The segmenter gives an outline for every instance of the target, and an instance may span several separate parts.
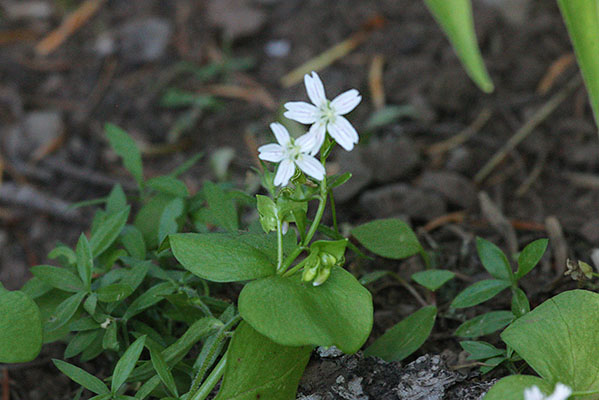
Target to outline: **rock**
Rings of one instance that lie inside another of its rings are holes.
[[[447,160],[445,164],[445,168],[449,170],[461,173],[472,172],[473,162],[472,152],[466,147],[462,146],[459,146],[449,152]]]
[[[118,30],[119,48],[122,56],[125,61],[131,64],[136,64],[155,61],[159,59],[164,55],[172,33],[172,27],[170,23],[167,19],[155,17],[144,17],[129,21],[123,25]]]
[[[579,230],[579,234],[585,238],[590,244],[595,246],[599,244],[599,218],[595,218],[588,221],[582,225]]]
[[[373,217],[382,218],[400,215],[406,215],[410,217],[419,219],[430,220],[440,216],[446,213],[446,204],[442,197],[437,193],[405,184],[400,183],[365,192],[360,198],[359,202]]]
[[[529,12],[532,1],[530,0],[482,0],[482,2],[497,9],[505,19],[507,21],[515,25],[523,25],[528,19]]]
[[[464,208],[470,208],[477,203],[477,192],[471,181],[465,177],[457,173],[448,171],[426,171],[419,179],[418,185],[423,188],[432,190],[441,194],[445,199],[454,204]]]
[[[46,110],[44,111],[34,111],[25,115],[21,125],[15,125],[6,132],[8,137],[7,144],[8,152],[10,156],[17,159],[28,160],[36,150],[58,139],[63,133],[65,128],[62,116],[60,112],[52,110]]]
[[[232,39],[249,36],[259,31],[263,27],[267,20],[266,15],[262,10],[251,6],[247,0],[210,0],[207,4],[207,16],[212,25],[222,28],[226,36]]]
[[[333,192],[336,201],[340,203],[346,202],[352,198],[357,194],[372,181],[372,172],[363,162],[361,157],[362,149],[360,148],[356,148],[351,152],[340,151],[336,153],[336,157],[334,161],[339,172],[349,172],[352,174],[352,178],[344,184],[335,188]]]
[[[281,58],[285,57],[289,54],[291,47],[290,41],[283,39],[280,40],[272,40],[266,43],[264,50],[267,56],[275,58]]]
[[[407,365],[404,370],[399,384],[396,388],[397,398],[400,399],[423,400],[443,400],[447,388],[452,385],[461,378],[459,373],[449,370],[441,356],[437,355],[424,355]]]
[[[53,15],[54,12],[53,3],[45,1],[7,1],[2,3],[2,7],[9,20],[34,19],[46,19]]]
[[[379,140],[372,140],[367,147],[363,149],[361,156],[363,163],[370,169],[373,178],[376,182],[383,183],[393,182],[403,177],[417,165],[420,159],[419,153],[411,140],[407,138],[396,139],[394,138],[387,138]]]

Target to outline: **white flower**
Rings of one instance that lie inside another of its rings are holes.
[[[555,387],[554,391],[550,396],[545,396],[536,385],[531,387],[524,390],[524,396],[525,400],[566,400],[572,393],[571,388],[561,383],[557,383]]]
[[[258,149],[260,159],[272,162],[280,162],[275,177],[274,182],[275,186],[286,186],[295,172],[296,166],[300,168],[303,172],[317,180],[323,180],[325,173],[325,169],[321,163],[308,153],[314,146],[314,137],[308,133],[303,135],[295,140],[290,137],[286,128],[279,123],[272,123],[270,127],[276,137],[278,144],[273,143],[262,146]]]
[[[342,116],[353,110],[361,102],[361,96],[356,89],[349,90],[339,95],[330,101],[326,98],[323,84],[316,72],[312,72],[312,76],[305,74],[304,80],[308,96],[313,104],[305,102],[289,102],[284,105],[287,110],[283,116],[304,124],[312,124],[308,133],[314,137],[314,145],[310,150],[311,155],[316,154],[322,145],[327,131],[345,150],[350,151],[359,140],[358,133],[348,120]]]

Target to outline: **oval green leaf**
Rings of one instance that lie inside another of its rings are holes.
[[[170,245],[175,257],[183,267],[199,277],[216,282],[230,282],[257,279],[275,274],[275,267],[268,255],[264,252],[231,235],[215,233],[199,234],[185,233],[170,235]]]
[[[475,283],[468,287],[458,294],[451,304],[451,308],[463,308],[475,306],[492,298],[505,289],[511,286],[511,282],[503,280],[490,279],[488,280],[483,280]]]
[[[465,322],[459,326],[455,333],[456,336],[467,338],[474,338],[487,335],[505,327],[514,320],[514,315],[508,311],[492,311],[473,318]]]
[[[10,291],[0,290],[0,363],[12,363],[27,362],[33,360],[40,353],[42,342],[42,324],[40,314],[38,307],[25,293],[18,291]]]
[[[373,324],[373,308],[371,294],[350,273],[339,267],[334,267],[329,278],[323,285],[316,287],[303,283],[299,274],[286,279],[277,275],[251,282],[244,287],[239,298],[239,311],[243,318],[255,329],[275,342],[286,346],[299,346],[308,345],[329,346],[334,345],[346,353],[354,353],[359,350],[368,337]]]
[[[432,291],[436,291],[437,290],[450,280],[454,278],[455,274],[453,272],[446,270],[431,269],[414,273],[411,277],[414,281]]]
[[[397,259],[401,259],[409,257],[420,252],[422,248],[418,240],[411,227],[404,222],[398,219],[380,219],[355,227],[351,232],[354,237],[366,248],[376,254],[386,258]]]
[[[420,348],[429,336],[433,328],[437,312],[437,308],[431,305],[421,309],[406,318],[388,330],[363,352],[367,356],[375,356],[381,358],[386,361],[400,361],[404,359]]]

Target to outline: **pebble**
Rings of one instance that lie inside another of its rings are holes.
[[[283,58],[287,56],[290,52],[291,46],[290,41],[282,39],[280,40],[272,40],[267,42],[264,48],[266,55],[273,58]]]
[[[410,217],[419,219],[430,220],[445,214],[446,212],[446,204],[442,197],[437,193],[405,184],[399,183],[372,190],[367,191],[360,197],[359,202],[362,207],[366,209],[369,214],[376,218],[383,218],[401,215],[406,215]]]
[[[11,129],[6,129],[8,154],[12,157],[18,159],[27,160],[39,148],[57,139],[63,133],[65,128],[63,119],[60,112],[52,110],[31,111],[25,115],[21,125],[13,125]]]
[[[469,179],[457,173],[449,171],[426,171],[419,179],[419,185],[421,188],[428,189],[435,191],[442,195],[447,201],[463,208],[472,208],[477,202],[477,190]]]
[[[402,138],[398,139],[390,137],[378,140],[372,140],[363,150],[361,157],[365,166],[370,169],[374,181],[381,183],[387,183],[395,181],[406,176],[420,161],[420,156],[418,151],[412,141],[407,138]]]
[[[50,17],[54,12],[52,2],[42,1],[7,1],[2,3],[2,7],[5,12],[9,20],[34,19],[45,19]]]
[[[267,20],[266,14],[258,8],[254,7],[246,0],[211,0],[207,2],[206,14],[212,25],[222,28],[225,35],[231,39],[249,36],[256,33],[263,27]]]
[[[156,61],[164,55],[171,37],[172,27],[170,23],[167,19],[155,17],[144,17],[129,21],[120,27],[118,31],[119,44],[119,48],[123,58],[127,62],[131,64],[137,64]]]

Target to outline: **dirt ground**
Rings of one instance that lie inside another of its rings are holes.
[[[588,261],[599,240],[599,144],[585,89],[580,85],[567,34],[555,2],[474,0],[475,21],[482,52],[497,90],[485,95],[468,79],[449,44],[421,1],[219,0],[161,2],[157,0],[104,1],[85,18],[79,30],[64,37],[49,36],[71,11],[87,6],[75,0],[37,1],[0,0],[0,209],[0,279],[9,290],[18,288],[29,278],[28,267],[48,261],[45,256],[59,241],[72,245],[89,223],[92,209],[69,210],[72,203],[105,196],[116,181],[131,189],[133,184],[102,136],[104,123],[113,122],[130,132],[143,149],[147,178],[166,172],[197,152],[207,155],[184,178],[193,193],[207,179],[218,179],[209,157],[216,151],[234,150],[229,175],[241,189],[248,184],[246,171],[256,163],[256,146],[270,141],[268,123],[281,117],[282,103],[307,98],[301,82],[285,88],[280,81],[288,72],[346,39],[361,40],[354,49],[319,72],[331,96],[353,87],[363,94],[363,102],[350,117],[362,138],[356,151],[334,153],[331,170],[350,170],[355,176],[337,195],[340,220],[353,224],[376,218],[400,216],[412,224],[440,267],[460,272],[464,281],[456,281],[436,301],[441,312],[430,341],[402,364],[385,365],[356,357],[330,360],[315,354],[300,388],[303,399],[476,399],[504,370],[482,377],[473,369],[453,369],[464,360],[452,331],[461,323],[446,313],[451,297],[470,281],[484,277],[472,240],[479,234],[513,253],[536,237],[551,237],[550,249],[539,267],[522,282],[533,307],[555,293],[575,285],[562,276],[566,257]],[[60,345],[48,348],[34,365],[7,367],[13,399],[71,398],[73,387],[50,366],[50,358],[61,354]],[[375,300],[374,338],[421,306],[397,281],[383,279],[371,285]],[[435,398],[402,393],[401,384],[420,361],[442,365],[444,391]],[[391,262],[378,259],[374,262],[355,260],[347,267],[357,274],[377,269],[391,269],[406,278],[423,267],[419,260]],[[535,118],[539,120],[524,140],[483,178],[480,170],[513,135]],[[169,106],[167,97],[177,91],[213,96],[207,106]],[[463,318],[510,306],[508,297],[465,311]],[[372,119],[384,104],[397,114],[378,127]],[[369,374],[380,369],[391,387],[378,391]],[[330,368],[330,379],[321,379],[315,369]],[[213,75],[206,65],[221,65]],[[375,77],[381,71],[382,85]]]

